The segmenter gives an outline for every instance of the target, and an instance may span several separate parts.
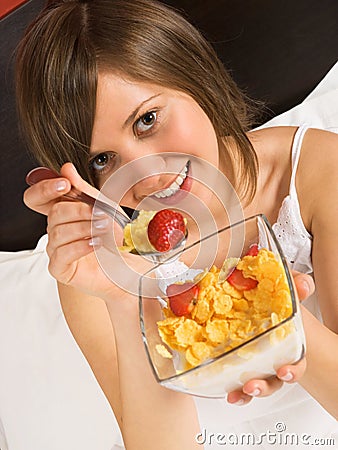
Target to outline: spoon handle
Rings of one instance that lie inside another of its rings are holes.
[[[77,190],[76,188],[72,187],[70,191],[62,196],[72,200],[83,202],[91,206],[96,206],[113,218],[123,229],[130,221],[130,219],[115,208],[108,204]],[[29,172],[26,177],[26,181],[29,186],[34,185],[40,181],[50,179],[59,178],[61,175],[55,171],[46,167],[37,167]]]

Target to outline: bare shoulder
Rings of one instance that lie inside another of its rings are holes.
[[[309,129],[305,134],[301,151],[296,181],[300,203],[304,205],[306,209],[306,213],[311,224],[312,229],[318,217],[327,218],[337,210],[338,198],[338,135],[324,130],[314,129]]]
[[[295,134],[297,130],[297,127],[285,126],[279,126],[277,127],[271,127],[263,128],[251,131],[248,136],[256,152],[261,168],[264,166],[269,166],[274,170],[283,166],[286,171],[290,164],[290,159],[291,149]]]
[[[306,131],[302,144],[296,178],[296,185],[303,221],[307,229],[313,233],[314,218],[322,217],[328,217],[328,209],[330,214],[337,210],[338,196],[338,134],[323,130],[311,128]],[[298,127],[283,126],[254,130],[248,134],[262,165],[270,168],[275,176],[282,172],[288,185],[291,173],[291,150]]]
[[[310,221],[309,229],[313,237],[312,254],[312,260],[316,282],[316,289],[323,318],[325,325],[338,334],[338,304],[337,300],[338,280],[335,270],[338,264],[338,235],[337,231],[338,215],[338,135],[329,132],[316,129],[309,129],[305,134],[299,162],[299,168],[297,172],[296,183],[299,187],[298,194],[301,207],[308,215]]]
[[[312,156],[317,161],[322,159],[324,155],[330,160],[326,162],[337,160],[338,154],[338,134],[324,130],[312,128],[310,128],[306,133],[304,137],[304,141],[303,145],[305,152]]]
[[[251,131],[248,135],[254,146],[256,145],[258,146],[261,144],[267,145],[275,148],[278,147],[287,147],[287,143],[292,144],[293,139],[298,127],[290,126],[277,126],[271,127],[262,128]]]
[[[316,184],[316,192],[313,192],[314,196],[320,195],[321,187],[325,189],[333,184],[337,185],[338,167],[338,134],[323,130],[317,129],[309,129],[305,134],[301,151],[299,167],[300,177],[313,185]]]

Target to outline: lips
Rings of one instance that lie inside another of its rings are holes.
[[[189,191],[191,187],[192,182],[191,173],[191,164],[189,160],[188,161],[174,181],[165,189],[159,191],[152,195],[152,197],[161,202],[167,204],[173,204],[180,200],[181,200],[183,194]]]

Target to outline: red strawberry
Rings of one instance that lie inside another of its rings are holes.
[[[257,256],[259,251],[258,246],[258,244],[254,243],[256,244],[252,244],[249,248],[248,253],[247,251],[246,256]]]
[[[186,232],[186,228],[183,216],[179,213],[168,209],[164,209],[156,213],[152,220],[148,223],[148,237],[150,242],[158,252],[165,252],[175,247],[183,238]]]
[[[256,287],[258,283],[258,281],[251,278],[245,278],[243,275],[242,271],[238,269],[234,269],[234,270],[227,279],[227,280],[232,286],[241,291],[248,290],[252,289]]]
[[[166,292],[168,297],[169,303],[170,308],[176,316],[186,316],[192,311],[193,307],[196,302],[199,290],[198,285],[191,283],[186,283],[184,284],[173,284],[168,286]]]

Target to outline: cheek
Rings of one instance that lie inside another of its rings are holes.
[[[166,131],[167,141],[168,148],[164,151],[175,151],[185,153],[189,153],[207,160],[218,167],[218,144],[216,135],[212,124],[204,113],[192,111],[188,114],[184,114],[172,121]]]

